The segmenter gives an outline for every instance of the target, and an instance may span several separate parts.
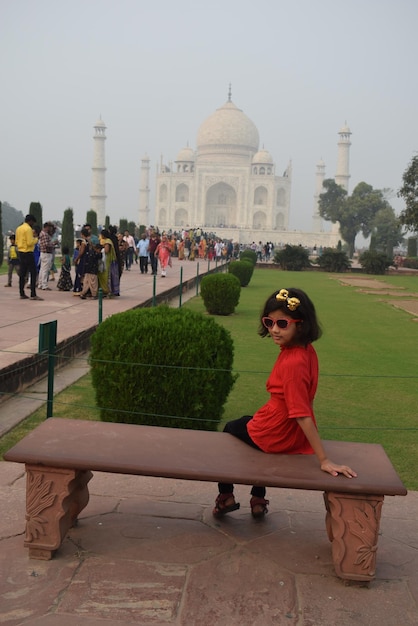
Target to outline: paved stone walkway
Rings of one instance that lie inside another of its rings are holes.
[[[23,545],[25,520],[25,469],[19,464],[0,462],[0,624],[14,626],[226,626],[418,626],[418,492],[411,492],[405,497],[386,497],[382,511],[381,534],[378,547],[376,579],[368,587],[338,579],[333,570],[330,545],[325,529],[325,511],[321,493],[292,490],[269,490],[270,510],[264,522],[255,522],[250,515],[248,487],[236,487],[241,509],[219,521],[211,516],[217,486],[210,483],[96,473],[90,484],[90,502],[81,514],[78,526],[72,529],[54,559],[50,561],[30,560]],[[19,345],[23,351],[36,346],[39,320],[59,319],[59,333],[73,333],[83,324],[97,323],[97,307],[94,302],[79,301],[70,294],[47,292],[44,302],[19,301],[16,288],[3,289],[0,279],[0,301],[3,322],[0,331],[0,359],[19,361]],[[135,305],[148,293],[152,296],[152,279],[134,270],[122,279],[122,298],[104,302],[105,316]],[[0,404],[0,424],[16,420],[14,399]],[[57,378],[63,387],[82,373],[65,368]],[[36,395],[20,409],[21,416],[34,410]],[[197,272],[185,264],[184,272]],[[180,270],[176,263],[172,277]]]

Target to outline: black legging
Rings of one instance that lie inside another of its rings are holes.
[[[260,450],[260,448],[256,445],[248,434],[247,425],[252,418],[252,416],[244,416],[240,418],[229,422],[225,425],[224,431],[234,436],[254,448]],[[253,486],[251,490],[251,495],[256,497],[265,498],[266,491],[265,487],[259,486]],[[219,493],[224,494],[233,493],[234,485],[225,483],[218,483]]]

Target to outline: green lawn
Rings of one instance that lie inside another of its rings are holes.
[[[276,289],[295,286],[306,290],[314,302],[324,331],[322,338],[315,345],[320,359],[320,377],[315,406],[320,432],[323,438],[382,443],[408,489],[418,490],[418,475],[416,469],[418,458],[418,319],[388,304],[387,299],[395,300],[396,296],[361,293],[357,288],[341,285],[337,275],[315,272],[284,272],[275,270],[256,270],[249,286],[241,291],[240,303],[234,315],[215,319],[231,332],[234,342],[234,370],[240,375],[225,405],[224,422],[246,414],[252,414],[267,398],[265,383],[277,354],[277,348],[269,338],[261,339],[257,333],[259,311],[266,298]],[[53,415],[78,417],[84,419],[99,419],[90,378],[89,374],[73,386],[55,397]],[[45,418],[46,411],[44,407],[23,424],[0,440],[0,453],[4,452],[37,423]],[[379,276],[374,278],[387,285],[403,286],[402,294],[412,296],[418,292],[418,279],[410,276]],[[201,297],[194,297],[183,306],[206,314]]]

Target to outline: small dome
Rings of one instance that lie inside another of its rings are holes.
[[[95,124],[95,125],[93,126],[98,127],[106,128],[106,126],[102,119],[99,119]]]
[[[273,159],[271,155],[268,151],[263,148],[255,154],[252,160],[253,165],[254,164],[262,164],[273,165]]]
[[[340,128],[339,134],[351,134],[350,128],[348,126],[346,121],[345,123],[341,129]]]
[[[193,149],[187,146],[180,150],[177,156],[176,162],[191,162],[195,160],[195,155]]]
[[[254,124],[233,102],[229,100],[223,106],[218,109],[203,122],[198,131],[197,140],[198,153],[209,151],[212,153],[218,149],[221,154],[225,148],[234,148],[239,150],[244,153],[250,152],[254,153],[258,150],[259,142],[258,130]]]

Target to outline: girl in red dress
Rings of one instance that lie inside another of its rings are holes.
[[[265,303],[260,319],[259,335],[263,337],[270,336],[276,345],[280,347],[280,352],[266,385],[271,399],[252,416],[244,416],[226,424],[224,430],[252,446],[267,453],[306,454],[316,454],[322,470],[334,476],[342,474],[349,478],[355,477],[356,473],[350,467],[337,464],[327,458],[318,432],[313,408],[313,404],[318,382],[318,359],[312,343],[321,337],[321,331],[313,304],[305,292],[295,287],[274,292]],[[232,484],[219,483],[219,492],[213,512],[214,516],[220,516],[239,508],[240,504],[235,502]],[[266,487],[252,486],[250,504],[253,517],[260,518],[266,514],[269,501],[265,499]]]

